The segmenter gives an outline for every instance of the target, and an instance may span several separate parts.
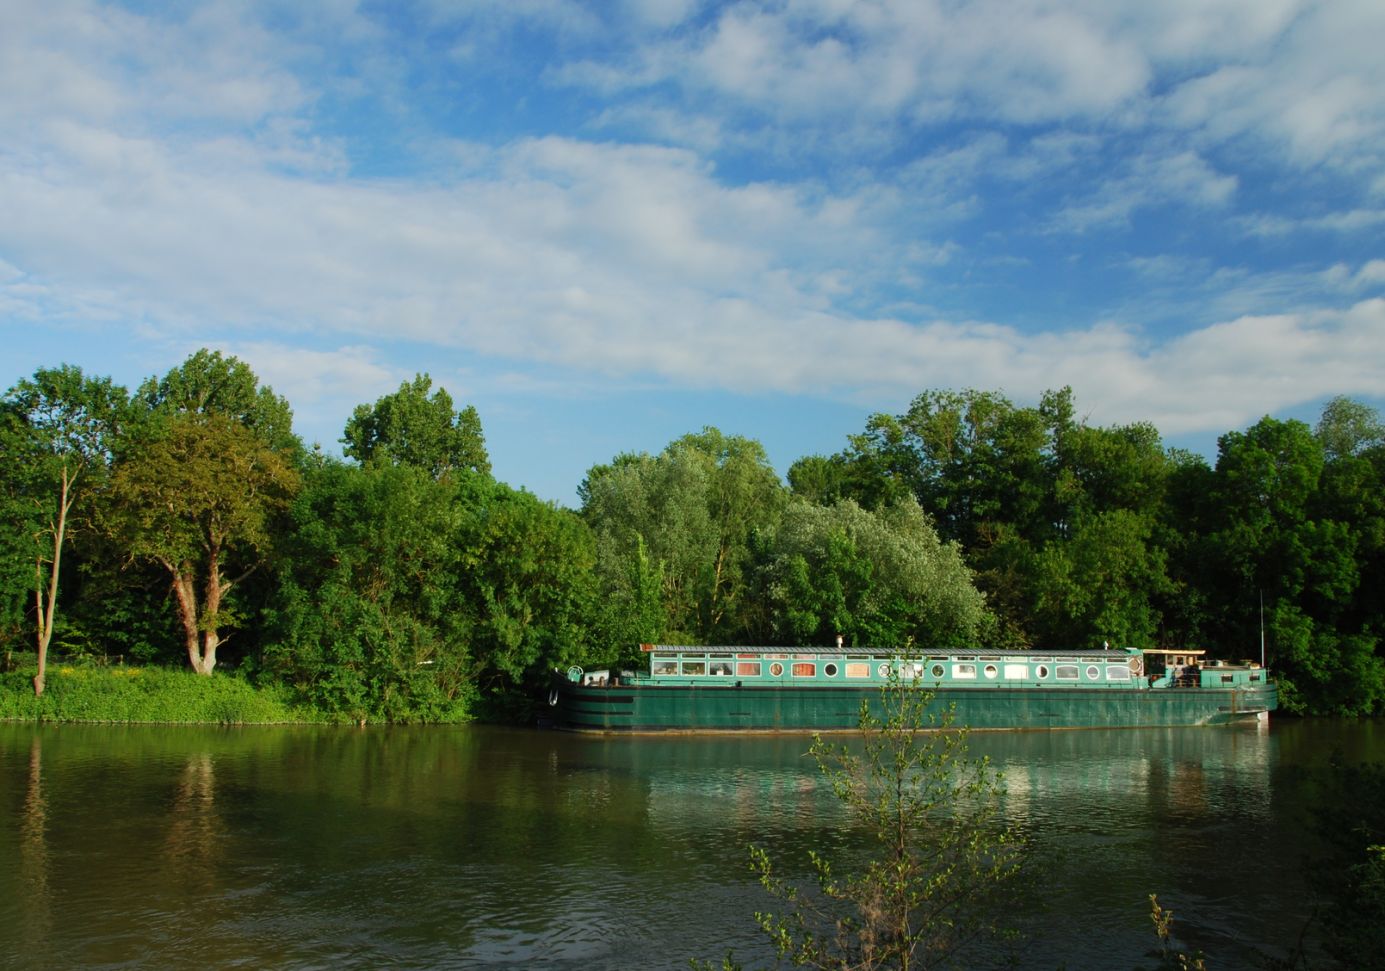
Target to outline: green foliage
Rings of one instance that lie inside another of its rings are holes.
[[[0,719],[78,722],[210,724],[236,725],[304,722],[321,720],[312,710],[290,705],[285,689],[275,686],[257,688],[241,678],[224,675],[206,678],[187,671],[132,667],[93,668],[60,666],[50,673],[47,691],[39,698],[33,697],[28,672],[0,673]]]
[[[870,839],[871,855],[859,864],[840,867],[816,851],[808,855],[816,882],[806,890],[783,881],[766,850],[751,847],[752,868],[767,891],[789,908],[783,914],[759,913],[755,918],[781,957],[796,966],[830,969],[876,968],[923,969],[952,965],[977,941],[1003,931],[1007,905],[1015,902],[1025,844],[1023,834],[1005,821],[1002,810],[1003,779],[986,760],[968,757],[966,730],[952,730],[950,713],[931,711],[932,694],[896,680],[884,689],[877,708],[864,702],[861,713],[862,750],[816,738],[810,751],[855,825]]]
[[[649,629],[648,598],[631,596],[631,578],[661,577],[664,620],[655,638],[665,642],[734,642],[752,639],[764,628],[764,617],[752,593],[755,589],[753,540],[756,533],[773,524],[787,499],[760,443],[709,428],[671,443],[659,456],[622,455],[609,465],[593,467],[582,487],[583,516],[596,535],[597,573],[603,588],[636,613],[608,621],[611,629]]]
[[[253,430],[226,416],[214,413],[203,415],[181,414],[159,421],[115,468],[103,521],[106,530],[132,558],[157,563],[169,574],[191,666],[204,675],[214,667],[222,629],[240,624],[235,603],[226,596],[266,558],[273,542],[275,519],[299,487],[299,476],[280,453],[267,446]]]
[[[365,464],[379,463],[412,465],[423,469],[436,478],[456,470],[466,470],[489,476],[491,470],[478,413],[472,405],[454,412],[452,398],[440,387],[430,398],[431,377],[420,373],[413,381],[403,383],[398,392],[381,398],[372,406],[362,404],[356,408],[343,433],[344,454]]]
[[[1098,647],[1105,641],[1124,646],[1154,647],[1160,618],[1152,602],[1154,596],[1172,592],[1163,552],[1152,542],[1153,524],[1147,517],[1123,508],[1083,516],[1073,524],[1065,541],[1049,543],[1037,556],[1031,580],[1037,629],[1042,630],[1046,641],[1077,648]]]
[[[270,621],[271,640],[264,650],[264,676],[290,684],[306,703],[352,720],[455,721],[468,717],[472,703],[468,616],[455,582],[462,554],[458,540],[461,515],[454,487],[434,480],[423,470],[407,466],[360,469],[329,461],[311,473],[290,512],[291,528],[278,565],[278,593]]]
[[[266,447],[296,459],[301,456],[302,444],[292,432],[292,413],[287,401],[267,386],[261,387],[250,367],[237,358],[203,348],[161,379],[150,378],[141,385],[135,396],[136,402],[144,406],[144,421],[154,421],[178,415],[204,418],[218,416],[249,429]]]
[[[910,498],[872,513],[848,499],[826,508],[799,500],[790,505],[766,544],[765,595],[780,642],[830,644],[839,633],[852,645],[899,646],[916,643],[942,648],[972,644],[987,619],[983,596],[976,590],[956,544],[942,544],[917,503]]]
[[[1326,404],[1314,433],[1329,460],[1337,460],[1359,455],[1365,451],[1385,444],[1385,426],[1376,410],[1356,400],[1341,395],[1332,399]]]
[[[1209,566],[1203,585],[1221,606],[1208,625],[1222,642],[1241,645],[1242,655],[1258,640],[1263,599],[1270,664],[1281,680],[1281,703],[1288,711],[1340,714],[1371,714],[1385,705],[1385,668],[1377,654],[1380,613],[1361,581],[1380,567],[1382,480],[1371,463],[1351,453],[1329,460],[1322,439],[1301,422],[1265,418],[1244,432],[1222,436],[1213,479],[1208,531],[1200,549]]]
[[[357,719],[395,721],[459,721],[473,716],[480,691],[492,695],[531,688],[548,669],[585,659],[593,557],[591,538],[584,524],[573,514],[471,472],[436,480],[423,468],[407,465],[350,466],[326,461],[311,474],[292,511],[293,526],[280,564],[279,595],[272,617],[273,642],[264,651],[265,676],[287,681],[311,704]]]
[[[483,689],[508,690],[537,684],[549,671],[583,659],[588,649],[586,633],[592,606],[592,572],[596,557],[591,533],[577,515],[542,501],[527,492],[488,482],[477,482],[460,539],[464,557],[458,583],[471,620],[474,676]]]
[[[86,377],[78,367],[65,366],[55,369],[40,369],[10,389],[0,407],[0,446],[10,461],[4,475],[3,506],[16,528],[0,546],[0,581],[7,593],[1,619],[16,620],[15,593],[27,587],[35,593],[37,661],[34,688],[37,695],[45,689],[46,653],[55,630],[62,558],[69,536],[89,514],[87,498],[100,488],[106,478],[114,444],[129,410],[127,393],[108,379]],[[23,561],[33,566],[30,582],[23,586],[16,581]]]

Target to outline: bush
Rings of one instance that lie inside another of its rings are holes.
[[[124,666],[105,668],[62,666],[49,669],[44,695],[34,698],[31,671],[21,670],[0,674],[0,719],[70,722],[222,724],[226,725],[319,722],[327,720],[321,713],[291,704],[287,690],[275,686],[257,687],[234,675],[201,676],[189,671]]]

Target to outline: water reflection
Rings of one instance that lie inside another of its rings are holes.
[[[208,892],[215,886],[219,839],[224,831],[217,813],[215,761],[211,752],[190,753],[176,781],[169,817],[168,833],[165,839],[164,855],[173,877],[181,882],[187,892]]]
[[[52,924],[52,910],[49,886],[49,855],[47,842],[48,810],[43,790],[42,739],[35,733],[29,747],[23,800],[18,827],[20,894],[22,904],[20,918],[25,945],[29,948],[36,947],[49,936]]]
[[[806,737],[600,738],[494,729],[344,730],[316,729],[228,730],[0,727],[0,802],[15,824],[0,828],[0,904],[14,909],[0,924],[0,951],[19,967],[558,968],[685,968],[689,956],[717,959],[731,946],[749,966],[771,962],[750,915],[768,903],[746,866],[746,843],[764,845],[794,874],[806,874],[808,848],[835,855],[860,848],[807,752]],[[1320,763],[1333,748],[1378,752],[1374,740],[1340,727],[1291,724],[1270,729],[1046,733],[972,736],[972,754],[989,756],[1007,775],[1006,811],[1033,833],[1041,900],[1023,918],[1032,934],[1026,964],[1076,969],[1138,965],[1151,941],[1145,899],[1151,891],[1176,909],[1191,942],[1216,956],[1219,969],[1250,966],[1253,946],[1296,932],[1305,906],[1294,852],[1304,796],[1301,766]],[[1090,935],[1048,932],[1080,912]]]

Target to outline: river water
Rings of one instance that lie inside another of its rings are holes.
[[[747,843],[764,845],[790,875],[805,876],[808,847],[831,854],[854,845],[799,736],[605,738],[496,728],[207,728],[35,726],[0,724],[0,964],[18,969],[347,968],[686,968],[690,957],[719,960],[730,948],[749,967],[773,964],[751,915],[773,907],[747,868]],[[1015,917],[1026,932],[1018,966],[1075,971],[1145,966],[1153,938],[1146,896],[1153,891],[1176,912],[1181,939],[1206,951],[1217,970],[1258,966],[1257,950],[1280,955],[1296,938],[1311,910],[1301,875],[1309,770],[1337,750],[1349,761],[1385,761],[1385,730],[1373,724],[1281,722],[1267,727],[973,735],[972,755],[988,755],[1007,773],[1006,813],[1032,833],[1032,906]]]

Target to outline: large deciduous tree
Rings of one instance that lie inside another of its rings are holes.
[[[924,649],[970,646],[989,621],[984,598],[974,586],[957,544],[941,542],[917,502],[908,498],[872,512],[847,499],[827,508],[798,500],[790,505],[767,543],[764,588],[778,639],[784,642],[828,644],[840,633],[851,645],[899,649],[912,642]]]
[[[450,395],[440,387],[430,397],[431,379],[427,374],[418,374],[413,381],[403,383],[398,391],[378,399],[374,405],[358,405],[346,427],[343,439],[345,455],[362,463],[406,464],[423,468],[436,478],[455,470],[468,470],[489,476],[491,470],[479,416],[473,405],[456,412]]]
[[[167,571],[190,665],[198,674],[210,674],[215,666],[224,628],[236,626],[237,618],[226,600],[236,585],[260,566],[271,543],[271,519],[285,507],[298,486],[298,475],[282,454],[267,445],[251,430],[228,416],[180,414],[156,423],[135,449],[117,465],[111,485],[106,525],[131,557],[153,561]]]
[[[1245,431],[1222,435],[1212,486],[1209,532],[1204,541],[1204,554],[1211,565],[1209,580],[1221,605],[1218,634],[1225,644],[1241,644],[1243,655],[1256,654],[1262,620],[1272,662],[1280,674],[1281,704],[1291,710],[1339,714],[1371,714],[1385,701],[1385,666],[1376,653],[1379,635],[1372,622],[1377,613],[1360,611],[1362,578],[1376,563],[1381,542],[1370,535],[1381,528],[1379,482],[1373,464],[1354,455],[1355,447],[1337,446],[1330,464],[1324,439],[1302,422],[1265,418]],[[1363,599],[1374,600],[1374,590]]]
[[[286,400],[266,386],[262,387],[251,368],[236,357],[202,348],[161,379],[150,378],[141,385],[135,400],[145,406],[148,415],[157,418],[174,415],[219,416],[232,420],[253,432],[258,440],[270,448],[295,458],[303,446],[292,430],[292,413]]]
[[[359,719],[395,721],[458,721],[472,716],[481,692],[500,699],[523,687],[525,700],[547,671],[585,658],[592,580],[593,553],[590,532],[577,515],[479,475],[432,477],[425,469],[405,464],[350,465],[329,460],[308,473],[306,487],[292,506],[290,531],[281,561],[279,595],[272,617],[276,641],[266,649],[266,669],[289,682],[315,705]]]
[[[135,397],[144,408],[139,427],[116,461],[105,516],[107,530],[130,558],[156,563],[170,577],[172,596],[190,665],[200,674],[212,673],[225,629],[240,623],[229,595],[264,562],[273,542],[273,524],[300,485],[294,462],[301,454],[301,444],[291,430],[291,412],[285,400],[259,382],[245,362],[203,349],[159,380],[146,380]]]
[[[277,593],[271,613],[272,640],[265,650],[266,671],[286,682],[314,706],[359,720],[413,721],[453,721],[467,716],[473,701],[470,615],[458,579],[465,550],[459,536],[465,514],[452,483],[437,481],[421,468],[390,465],[360,467],[326,459],[306,472],[304,488],[292,504],[288,534],[279,559]]]
[[[457,581],[471,619],[472,673],[483,689],[500,694],[582,658],[587,646],[587,631],[593,596],[594,544],[590,530],[576,514],[543,501],[528,492],[484,479],[460,486],[463,514],[459,539],[463,559]]]
[[[610,464],[591,469],[582,487],[583,515],[597,536],[597,569],[604,586],[643,618],[636,626],[649,629],[648,584],[656,576],[663,585],[664,622],[660,638],[687,642],[740,641],[764,627],[756,598],[751,595],[754,534],[774,523],[787,497],[759,442],[707,428],[674,441],[660,455],[622,455]],[[630,628],[624,621],[612,621],[615,628]]]
[[[33,681],[36,696],[42,694],[46,681],[46,662],[56,617],[62,556],[66,540],[73,527],[72,513],[82,494],[100,486],[109,468],[114,440],[128,406],[127,392],[106,378],[89,378],[73,365],[41,370],[10,388],[0,408],[0,437],[10,465],[5,471],[7,503],[28,534],[37,652],[37,671]]]

